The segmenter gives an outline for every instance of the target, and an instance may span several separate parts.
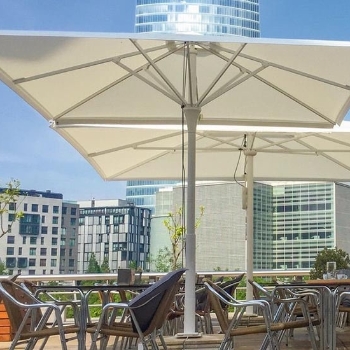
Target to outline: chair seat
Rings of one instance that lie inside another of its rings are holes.
[[[49,336],[59,335],[60,331],[58,327],[53,327],[55,328],[43,328],[45,329],[35,331],[35,337],[40,338],[45,338]],[[66,334],[79,332],[80,328],[77,326],[71,325],[67,325],[69,326],[63,326],[64,333]],[[22,332],[20,336],[20,340],[24,340],[29,339],[33,337],[33,332]]]
[[[267,329],[265,324],[259,324],[261,325],[257,325],[245,327],[241,327],[235,328],[230,331],[230,335],[233,336],[246,335],[260,333],[267,333]],[[307,327],[309,324],[307,320],[298,320],[296,321],[291,321],[283,323],[284,322],[276,323],[272,323],[271,326],[271,331],[280,331],[290,329]],[[316,320],[312,321],[313,326],[320,324],[320,320]]]

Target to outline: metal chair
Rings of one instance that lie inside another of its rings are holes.
[[[93,333],[92,339],[91,350],[97,349],[97,341],[101,342],[101,348],[106,348],[110,336],[115,336],[117,341],[119,338],[138,339],[142,344],[144,350],[148,349],[148,344],[151,344],[152,349],[158,349],[156,338],[160,339],[163,349],[167,349],[162,333],[163,324],[173,302],[175,295],[179,288],[179,281],[186,269],[180,269],[169,273],[130,301],[126,303],[109,303],[104,306],[98,323],[96,327],[91,327],[86,330],[90,333]],[[124,317],[123,321],[117,322],[116,318],[118,310],[125,310],[130,314],[128,318]]]
[[[81,341],[79,324],[75,323],[67,326],[63,324],[60,307],[54,304],[43,302],[36,298],[26,289],[10,280],[0,280],[0,293],[3,300],[10,320],[11,330],[14,336],[13,340],[10,346],[9,350],[14,350],[19,343],[27,343],[26,350],[33,350],[39,339],[43,339],[40,349],[44,348],[49,337],[58,335],[60,338],[62,350],[67,350],[66,342],[73,339],[77,339]],[[55,322],[51,324],[50,317],[55,317]],[[71,334],[71,337],[66,338],[66,334]]]

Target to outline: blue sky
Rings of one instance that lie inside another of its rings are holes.
[[[43,118],[0,82],[0,186],[5,184],[11,178],[19,179],[24,189],[49,190],[62,193],[67,200],[120,198],[125,198],[125,183],[103,181],[90,165],[68,144],[51,129]],[[111,32],[134,32],[134,13],[136,0],[0,0],[0,30]],[[271,38],[286,38],[332,40],[350,40],[350,0],[329,1],[321,0],[260,0],[261,21],[261,36]]]

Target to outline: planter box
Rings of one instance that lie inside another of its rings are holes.
[[[7,312],[4,305],[1,300],[0,305],[0,342],[4,342],[11,341],[12,339],[12,337],[10,323]]]

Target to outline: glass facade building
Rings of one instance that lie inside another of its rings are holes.
[[[259,0],[137,0],[135,28],[137,32],[179,33],[184,34],[215,35],[234,35],[250,37],[260,37],[259,20]]]
[[[138,180],[134,180],[132,181],[127,181],[126,192],[126,199],[128,203],[132,203],[136,206],[151,209],[153,212],[155,208],[155,193],[159,191],[160,188],[171,187],[179,181],[170,181],[164,180],[160,181]]]

